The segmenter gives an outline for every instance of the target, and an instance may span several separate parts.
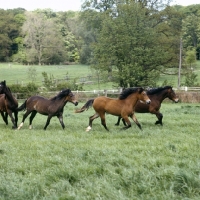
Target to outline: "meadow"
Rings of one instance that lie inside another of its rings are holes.
[[[46,131],[43,130],[47,117],[37,114],[33,122],[33,130],[28,130],[28,117],[21,130],[12,130],[10,121],[7,127],[0,118],[0,178],[1,182],[0,187],[0,200],[31,200],[35,199],[40,200],[66,200],[70,199],[79,200],[97,199],[112,200],[136,200],[140,199],[151,200],[173,200],[191,199],[195,200],[200,199],[200,142],[199,128],[200,104],[173,103],[166,101],[162,105],[161,111],[164,115],[163,122],[163,126],[155,125],[156,115],[135,113],[143,128],[142,132],[133,122],[131,128],[127,130],[120,130],[124,125],[116,126],[117,117],[110,115],[106,115],[107,126],[111,130],[107,132],[100,123],[99,119],[94,120],[93,125],[93,129],[89,132],[85,132],[88,122],[88,117],[94,113],[92,108],[82,113],[74,113],[75,108],[83,106],[83,102],[76,107],[69,103],[65,106],[64,118],[64,122],[66,126],[65,130],[62,129],[57,118],[52,118],[51,122]],[[19,112],[19,124],[21,121],[23,112]]]
[[[82,81],[82,77],[92,76],[96,75],[95,74],[88,65],[41,65],[43,66],[34,65],[28,66],[30,65],[23,65],[12,63],[0,63],[0,80],[4,80],[6,79],[8,85],[11,84],[26,84],[32,81],[30,79],[28,76],[28,72],[30,67],[33,67],[36,71],[36,80],[34,81],[38,86],[42,86],[43,84],[43,79],[42,72],[46,72],[50,78],[51,75],[53,78],[58,80],[61,79],[64,81],[69,81],[65,78],[70,76],[71,80],[71,82],[74,78],[78,82]],[[97,80],[93,80],[93,84],[84,84],[83,87],[84,90],[105,89],[113,89],[117,87],[117,85],[112,83],[112,82],[103,81],[99,83],[98,82]],[[162,86],[164,82],[167,82],[167,84],[173,86],[173,87],[177,87],[178,83],[178,73],[177,71],[177,75],[166,75],[162,74],[157,84],[158,86]],[[198,84],[200,84],[200,61],[197,61],[195,65],[196,66],[193,66],[195,74],[197,74]],[[181,76],[181,84],[184,85],[184,82],[185,78]],[[178,71],[178,66],[177,69]]]

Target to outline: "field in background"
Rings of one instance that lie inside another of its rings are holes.
[[[30,200],[35,199],[40,200],[49,200],[80,199],[84,200],[93,199],[116,200],[157,199],[167,200],[188,199],[195,200],[200,199],[200,163],[199,124],[200,108],[199,104],[186,104],[180,103],[176,104],[171,102],[169,103],[163,103],[161,110],[164,116],[163,120],[164,126],[155,126],[156,116],[149,114],[142,114],[136,113],[136,117],[143,127],[143,132],[133,123],[131,128],[125,131],[121,131],[122,123],[118,128],[114,125],[117,121],[117,117],[106,115],[107,126],[111,130],[107,132],[100,123],[99,119],[94,120],[93,124],[93,128],[91,132],[85,132],[88,122],[88,117],[94,113],[92,108],[82,113],[78,114],[73,113],[75,109],[74,105],[68,103],[65,108],[64,116],[65,130],[62,130],[57,118],[53,118],[46,131],[42,130],[46,121],[46,117],[39,114],[34,118],[32,131],[28,129],[28,117],[23,127],[20,131],[11,129],[11,121],[7,127],[0,117],[0,127],[1,131],[0,138],[0,200],[6,200],[23,199]],[[19,112],[19,122],[21,121],[23,112]],[[83,104],[78,105],[80,108]]]
[[[36,84],[42,87],[43,81],[42,71],[43,73],[44,71],[49,75],[53,76],[53,78],[59,80],[68,81],[69,76],[71,80],[75,78],[77,82],[87,81],[86,82],[90,79],[86,78],[94,75],[89,66],[85,65],[54,65],[39,66],[35,65],[37,66],[33,66],[36,70],[37,75],[36,78]],[[31,81],[28,77],[28,68],[31,66],[24,65],[20,65],[8,63],[1,63],[0,66],[0,80],[6,80],[8,85],[11,84],[15,84],[17,83],[22,84],[26,84]],[[97,79],[92,81],[92,82],[88,84],[84,84],[83,88],[84,90],[103,89],[111,89],[116,88],[116,85],[111,82],[105,82],[105,81],[98,83]],[[168,81],[167,82],[168,85],[172,85],[173,87],[177,87],[178,81],[178,75],[162,75],[159,82],[158,81],[158,86],[162,85],[164,81]],[[198,75],[198,83],[200,83],[200,62],[199,60],[194,68],[195,73]],[[184,82],[184,78],[182,78],[180,82]]]

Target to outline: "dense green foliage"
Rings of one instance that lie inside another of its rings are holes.
[[[196,200],[200,198],[199,153],[199,118],[200,112],[199,105],[195,104],[169,103],[163,103],[161,110],[164,116],[163,123],[163,127],[154,125],[156,117],[150,114],[143,114],[135,113],[143,128],[141,132],[134,123],[132,127],[124,132],[119,129],[123,126],[117,127],[115,125],[117,118],[108,114],[106,118],[110,133],[103,128],[98,119],[94,121],[93,130],[88,133],[84,131],[88,124],[88,117],[94,113],[92,109],[80,114],[76,114],[73,112],[75,108],[72,104],[67,104],[65,109],[64,120],[66,127],[65,131],[62,129],[57,118],[53,118],[49,126],[45,132],[43,129],[47,117],[37,114],[33,122],[33,130],[28,130],[28,118],[20,131],[15,131],[11,129],[11,122],[7,127],[0,119],[0,126],[1,130],[0,139],[0,199],[5,200],[24,199],[28,200],[37,199],[37,200],[44,199],[52,200],[59,199],[110,199],[126,200],[139,199],[160,199],[164,200],[191,199]],[[23,112],[19,113],[19,122],[22,118]]]
[[[37,10],[29,12],[21,8],[10,10],[0,10],[0,62],[11,61],[19,63],[44,65],[77,63],[86,64],[90,64],[98,77],[104,77],[105,81],[111,80],[118,86],[123,87],[143,85],[148,86],[156,86],[162,73],[169,74],[173,73],[176,74],[178,69],[180,40],[182,38],[183,43],[182,56],[182,63],[184,67],[184,74],[190,73],[191,67],[195,62],[195,60],[188,59],[188,54],[193,49],[193,56],[199,60],[200,38],[200,27],[198,23],[200,15],[200,5],[182,6],[170,6],[168,0],[155,1],[109,0],[96,1],[94,0],[84,0],[82,6],[82,10],[78,12],[69,11],[65,12],[53,12],[51,9]],[[193,73],[191,77],[197,76]],[[195,83],[190,82],[193,86]]]

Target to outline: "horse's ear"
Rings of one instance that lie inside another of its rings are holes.
[[[142,93],[144,90],[145,89],[141,87],[137,88],[139,89],[139,93]]]
[[[6,87],[6,80],[3,81],[3,82]]]

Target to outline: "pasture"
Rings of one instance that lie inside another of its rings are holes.
[[[2,80],[6,79],[8,85],[11,84],[26,84],[32,81],[28,77],[28,71],[30,67],[34,67],[36,71],[36,81],[34,81],[38,86],[42,86],[43,82],[42,84],[43,79],[42,72],[46,72],[50,77],[50,74],[53,78],[58,80],[60,79],[68,81],[65,77],[70,77],[77,80],[77,82],[82,81],[82,77],[86,77],[88,76],[95,75],[94,71],[91,70],[89,66],[85,65],[44,65],[40,66],[36,65],[30,66],[11,63],[0,63],[0,80]],[[111,82],[105,81],[100,82],[100,84],[96,83],[99,81],[95,80],[94,80],[93,84],[87,84],[83,85],[83,89],[85,90],[104,89],[113,89],[115,85]],[[173,87],[177,87],[178,81],[178,71],[176,75],[161,75],[160,79],[158,83],[158,86],[160,86],[165,82],[167,81],[167,84],[173,86]],[[200,83],[200,61],[197,61],[195,65],[196,66],[193,66],[194,71],[197,75],[198,83]],[[181,79],[181,83],[183,84],[185,79],[182,75]],[[178,70],[178,64],[177,66],[177,70]]]
[[[106,115],[106,119],[107,125],[110,131],[108,133],[101,124],[99,119],[95,120],[93,124],[93,128],[91,132],[85,132],[85,129],[88,125],[88,117],[95,113],[92,108],[82,113],[73,113],[77,107],[69,103],[65,107],[64,115],[65,130],[62,129],[57,118],[52,118],[51,122],[46,131],[42,130],[46,121],[46,116],[37,114],[33,121],[33,130],[28,130],[29,119],[27,118],[21,130],[12,130],[10,121],[7,127],[0,117],[0,127],[1,131],[0,138],[0,200],[43,199],[49,200],[80,199],[132,200],[143,199],[167,200],[188,199],[192,199],[196,200],[200,198],[200,142],[199,128],[200,104],[191,104],[164,102],[160,111],[164,114],[163,122],[163,126],[155,125],[156,117],[150,114],[135,114],[143,129],[143,132],[132,121],[132,127],[126,130],[119,130],[123,127],[122,122],[119,127],[114,125],[117,121],[117,117]],[[19,123],[21,122],[24,112],[19,112]],[[80,103],[78,109],[84,104]]]

